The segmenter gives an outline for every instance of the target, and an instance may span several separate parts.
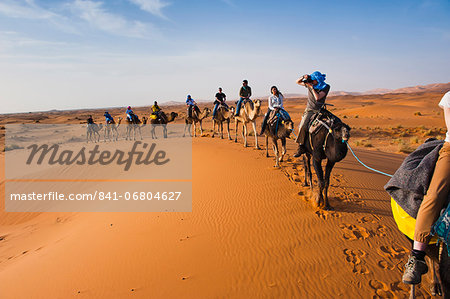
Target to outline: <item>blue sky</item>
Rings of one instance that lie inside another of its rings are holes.
[[[270,86],[276,85],[285,93],[304,93],[304,88],[296,85],[295,81],[299,75],[319,70],[327,74],[327,80],[333,90],[362,91],[378,88],[397,88],[406,86],[450,81],[450,54],[450,1],[298,1],[176,0],[46,0],[0,0],[0,113],[61,109],[148,105],[155,101],[183,101],[188,93],[198,100],[212,100],[218,86],[222,86],[229,99],[235,99],[243,78],[248,80],[256,96],[268,95]]]

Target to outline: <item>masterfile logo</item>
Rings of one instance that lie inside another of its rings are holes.
[[[93,142],[89,137],[89,127],[85,125],[14,124],[6,126],[5,155],[5,174],[6,178],[5,199],[5,208],[7,212],[37,212],[56,211],[65,212],[88,211],[125,211],[129,212],[162,211],[191,211],[192,189],[192,138],[183,136],[183,125],[168,125],[167,138],[154,139],[150,138],[150,129],[142,131],[142,139],[126,138],[125,127],[122,137],[115,141],[101,141]]]

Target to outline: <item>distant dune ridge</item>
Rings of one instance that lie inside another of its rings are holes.
[[[406,93],[429,92],[440,92],[444,93],[450,90],[450,82],[446,83],[435,83],[426,85],[422,85],[406,87],[395,89],[378,88],[362,92],[337,91],[331,91],[329,96],[361,95],[383,94],[402,93]],[[307,97],[303,94],[298,94],[288,93],[284,96],[288,98],[299,97]]]

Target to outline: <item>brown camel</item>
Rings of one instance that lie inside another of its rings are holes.
[[[215,131],[216,123],[217,123],[218,130],[221,135],[221,139],[223,139],[223,123],[226,122],[227,126],[228,139],[231,140],[230,130],[229,126],[231,118],[234,117],[234,113],[235,111],[234,107],[230,107],[229,110],[222,106],[220,106],[217,111],[216,117],[213,120],[213,132],[212,137],[213,139],[215,135]]]
[[[244,147],[248,147],[247,138],[248,133],[247,130],[247,123],[251,122],[253,129],[255,137],[255,147],[259,150],[258,141],[256,130],[256,124],[255,122],[260,113],[261,104],[261,100],[252,100],[243,102],[238,116],[235,116],[235,142],[237,142],[238,125],[240,121],[243,126],[243,130],[242,134],[244,141]]]
[[[142,141],[143,139],[141,132],[141,128],[143,127],[147,124],[147,120],[146,116],[142,117],[142,122],[136,115],[132,114],[132,120],[131,120],[127,118],[127,123],[128,125],[126,131],[126,140],[131,140],[131,136],[133,132],[133,140],[136,140],[136,131],[140,133],[139,134],[141,138]]]
[[[272,121],[269,120],[264,132],[265,133],[266,149],[266,157],[269,157],[268,148],[268,143],[269,137],[272,141],[274,154],[275,154],[275,161],[276,163],[274,167],[279,167],[279,162],[282,162],[285,154],[286,154],[286,139],[289,138],[290,134],[294,128],[294,124],[292,120],[283,120],[279,117],[276,117],[276,120]],[[281,157],[278,156],[279,152],[278,143],[279,138],[281,140],[282,148]]]
[[[87,125],[87,143],[90,141],[95,143],[100,141],[100,136],[99,132],[102,130],[103,126],[103,124],[100,124],[92,123]]]
[[[167,138],[167,123],[173,122],[177,116],[178,118],[178,114],[175,112],[171,112],[169,117],[167,117],[165,113],[162,110],[159,114],[159,118],[154,118],[150,117],[151,131],[152,139],[157,139],[156,133],[155,132],[155,128],[160,125],[163,129],[163,134],[164,138]]]
[[[117,141],[119,137],[118,127],[119,127],[122,120],[122,117],[120,117],[119,116],[117,124],[114,120],[108,122],[108,120],[106,123],[104,129],[105,127],[104,135],[105,141],[105,143],[107,139],[110,141]]]
[[[191,127],[193,124],[194,137],[196,137],[196,123],[198,122],[200,126],[200,130],[201,136],[203,135],[202,122],[203,119],[207,117],[210,113],[211,111],[209,108],[205,107],[201,113],[199,113],[193,109],[192,113],[192,117],[186,116],[185,121],[185,125],[183,137],[185,137],[186,129],[188,130],[190,136],[192,137],[191,131]]]

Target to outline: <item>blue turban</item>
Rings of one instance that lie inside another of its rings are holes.
[[[326,77],[326,75],[319,72],[320,71],[314,71],[310,76],[312,80],[316,80],[318,83],[312,87],[315,89],[321,90],[325,88],[327,84],[324,82]]]

